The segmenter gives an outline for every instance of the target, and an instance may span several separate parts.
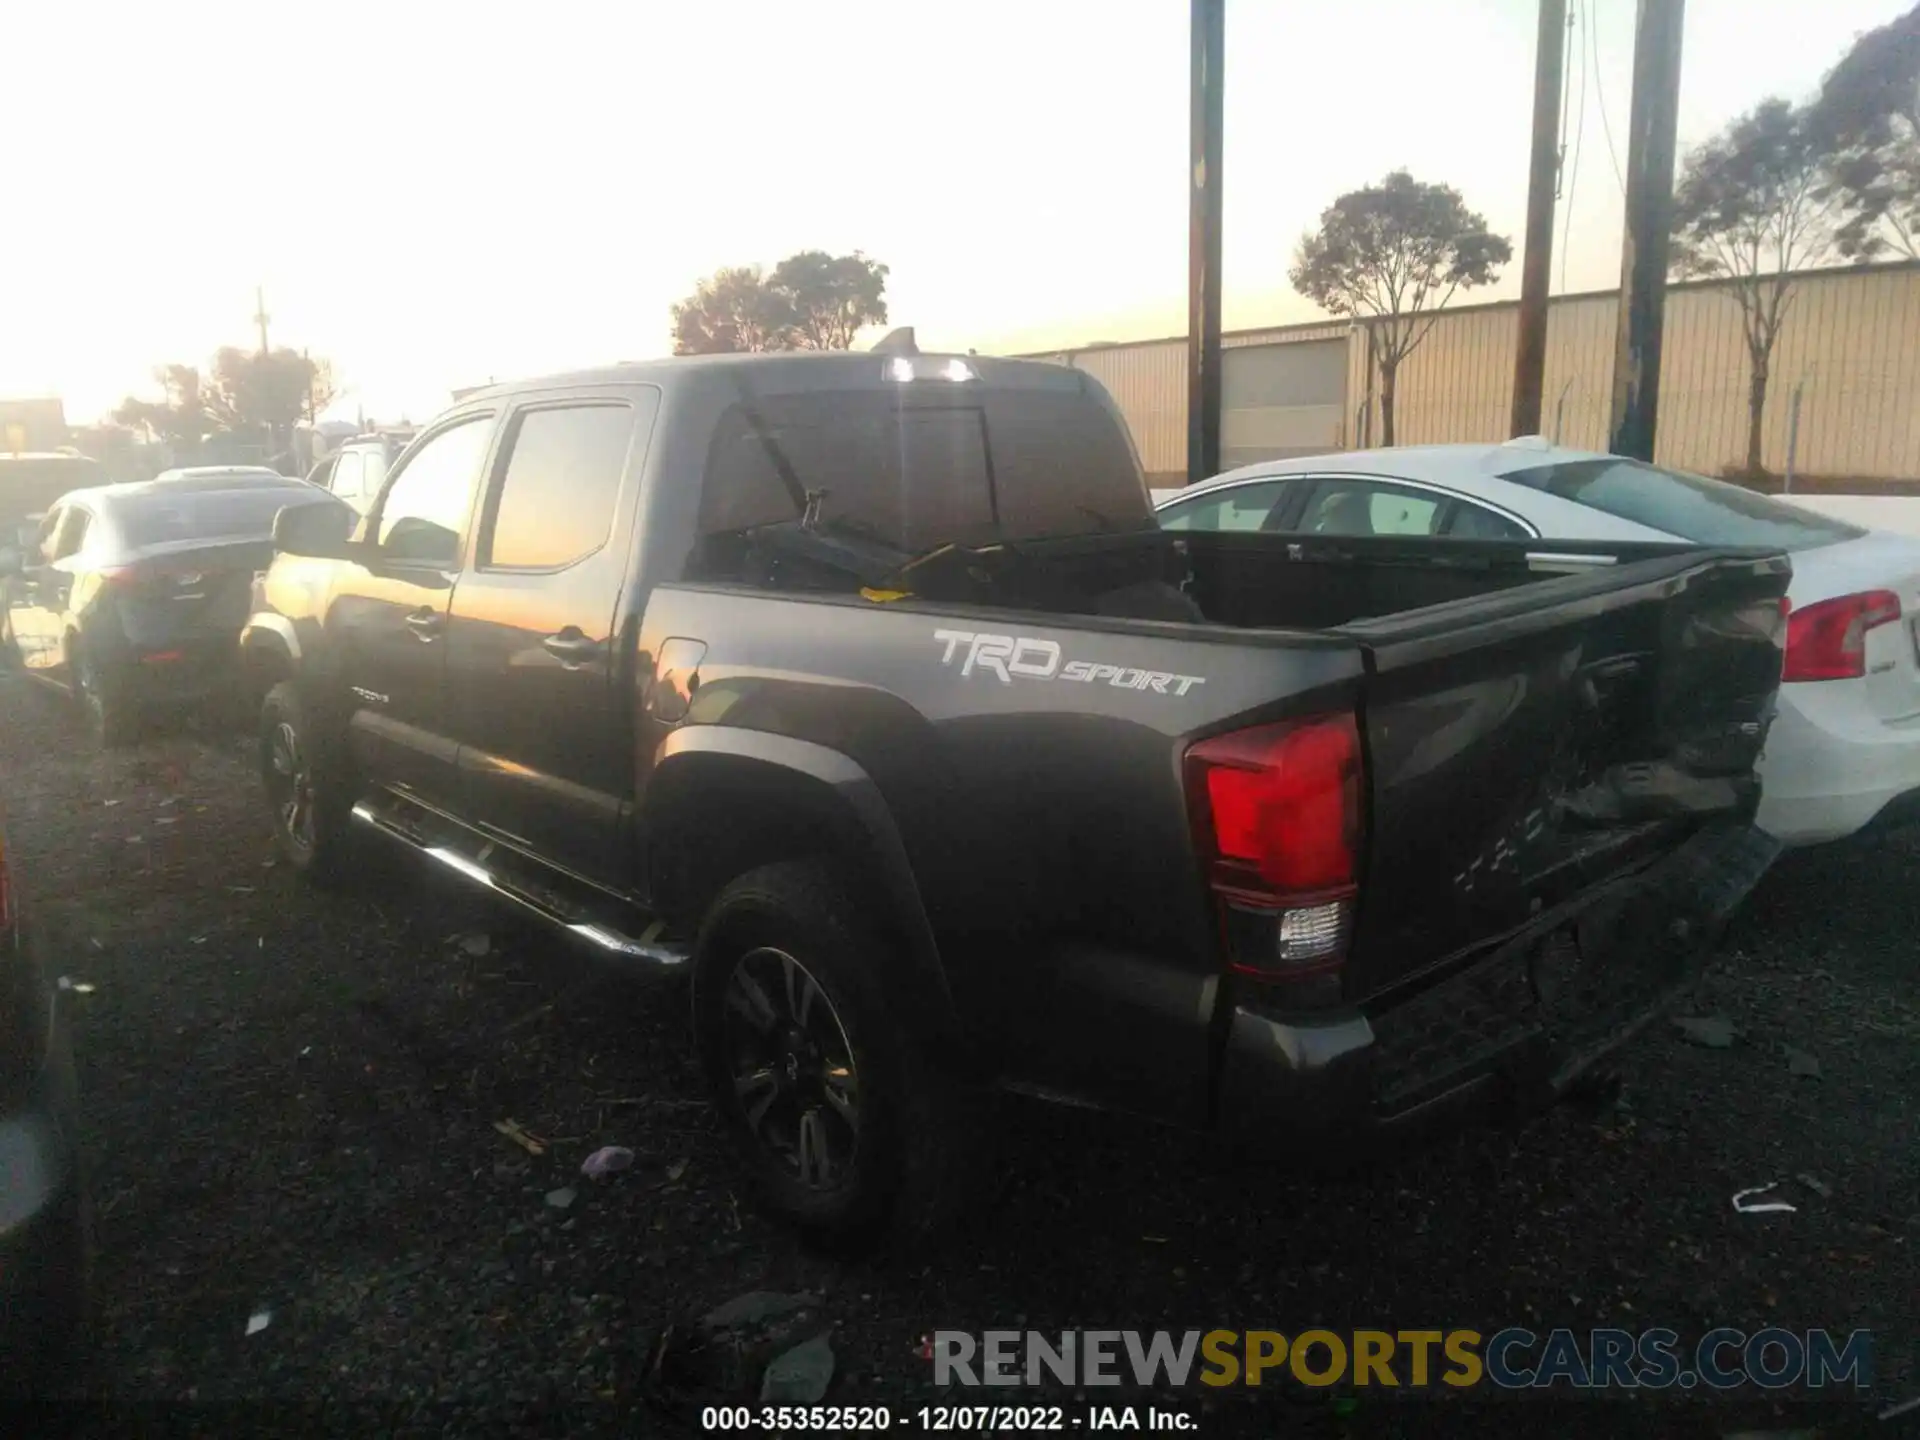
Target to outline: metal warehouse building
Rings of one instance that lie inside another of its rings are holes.
[[[1860,482],[1920,481],[1920,262],[1806,272],[1795,280],[1788,316],[1772,358],[1763,463],[1776,474],[1786,468],[1793,392],[1802,394],[1793,471],[1813,479]],[[1231,332],[1224,339],[1222,465],[1378,444],[1379,419],[1363,327],[1343,321]],[[1714,475],[1745,460],[1749,367],[1739,308],[1723,282],[1670,286],[1666,316],[1657,459],[1676,467]],[[1500,441],[1508,431],[1517,329],[1517,301],[1447,309],[1401,369],[1395,406],[1398,443]],[[1104,383],[1124,411],[1154,486],[1183,484],[1186,459],[1186,341],[1174,337],[1050,353],[1041,357],[1086,370]],[[1619,293],[1612,291],[1553,298],[1549,313],[1542,429],[1570,445],[1604,451]]]

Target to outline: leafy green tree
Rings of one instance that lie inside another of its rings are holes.
[[[1920,9],[1919,5],[1903,16],[1860,37],[1826,79],[1809,117],[1828,156],[1836,188],[1852,210],[1837,239],[1848,257],[1870,257],[1884,240],[1912,259],[1920,259]]]
[[[1418,181],[1399,169],[1379,183],[1343,194],[1322,212],[1318,227],[1301,237],[1288,275],[1296,291],[1329,312],[1368,320],[1379,374],[1383,441],[1394,445],[1396,383],[1399,367],[1431,330],[1439,312],[1457,291],[1491,283],[1512,254],[1510,241],[1489,231],[1484,217],[1468,209],[1457,189]]]
[[[127,396],[111,415],[115,423],[145,432],[153,439],[188,448],[196,447],[219,426],[209,412],[201,375],[197,367],[175,363],[157,367],[153,373],[160,387],[163,399],[154,401]]]
[[[1795,293],[1796,272],[1834,261],[1847,252],[1843,239],[1859,212],[1842,187],[1834,186],[1821,133],[1808,111],[1771,97],[1688,154],[1674,198],[1673,267],[1682,276],[1726,280],[1725,293],[1739,307],[1749,362],[1749,418],[1746,469],[1751,476],[1761,472],[1764,415],[1770,376],[1770,361]],[[1875,247],[1871,235],[1854,239],[1853,253],[1862,258]]]
[[[769,275],[758,266],[729,267],[699,282],[693,294],[671,308],[675,354],[694,354],[806,349],[847,349],[863,326],[885,323],[888,314],[884,294],[887,267],[858,253],[837,257],[821,251],[805,251],[782,260]]]
[[[847,350],[862,327],[887,323],[888,311],[884,293],[888,267],[857,252],[837,257],[818,250],[800,252],[778,263],[766,284],[785,314],[784,337],[789,347],[822,350]]]
[[[331,368],[289,348],[280,348],[267,353],[230,346],[221,348],[215,355],[206,384],[206,407],[221,428],[229,431],[264,430],[279,436],[327,402],[315,392],[322,374],[331,388]]]
[[[699,282],[693,295],[671,307],[675,353],[680,355],[763,351],[780,348],[787,321],[786,308],[770,290],[759,266],[728,267]]]

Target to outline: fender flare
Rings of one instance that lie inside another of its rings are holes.
[[[662,742],[648,786],[650,794],[689,757],[700,755],[730,758],[768,766],[797,775],[823,786],[867,845],[874,872],[906,946],[906,958],[919,999],[937,1006],[943,1027],[956,1034],[959,1022],[946,972],[907,852],[889,807],[869,772],[844,753],[810,741],[721,724],[678,727]]]
[[[252,616],[240,632],[239,647],[243,655],[277,646],[291,662],[298,664],[301,658],[301,648],[297,633],[291,621],[278,614],[257,614]]]

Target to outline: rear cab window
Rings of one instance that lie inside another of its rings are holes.
[[[800,518],[809,492],[820,492],[820,522],[915,555],[948,543],[973,544],[1150,528],[1157,523],[1126,432],[1101,406],[1079,391],[902,387],[782,393],[733,404],[721,415],[708,451],[698,528],[703,536],[725,535]]]
[[[1731,484],[1619,457],[1596,457],[1522,469],[1504,474],[1501,478],[1698,544],[1803,551],[1862,537],[1867,531]]]

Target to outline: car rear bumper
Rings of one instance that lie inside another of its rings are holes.
[[[1920,716],[1887,724],[1870,713],[1858,682],[1830,681],[1782,686],[1779,713],[1770,729],[1760,770],[1764,789],[1757,824],[1789,845],[1800,846],[1842,839],[1865,828],[1897,801],[1902,812],[1920,798]]]
[[[1379,1141],[1428,1128],[1444,1116],[1495,1100],[1524,1109],[1545,1105],[1660,1014],[1691,981],[1709,946],[1703,942],[1748,894],[1780,850],[1778,841],[1751,826],[1713,827],[1632,879],[1595,895],[1577,915],[1558,917],[1553,929],[1520,937],[1444,977],[1364,1008],[1311,1019],[1270,1012],[1247,1000],[1236,1004],[1227,1027],[1215,1110],[1218,1128],[1230,1136],[1329,1152],[1370,1148]]]
[[[146,645],[125,644],[102,657],[105,677],[125,700],[151,705],[190,704],[236,690],[240,676],[237,633],[156,642]]]
[[[0,1352],[8,1361],[0,1370],[0,1393],[31,1393],[86,1310],[88,1243],[84,1186],[77,1145],[78,1100],[64,992],[54,991],[49,1001],[51,1021],[42,1073],[14,1107],[0,1116]]]

